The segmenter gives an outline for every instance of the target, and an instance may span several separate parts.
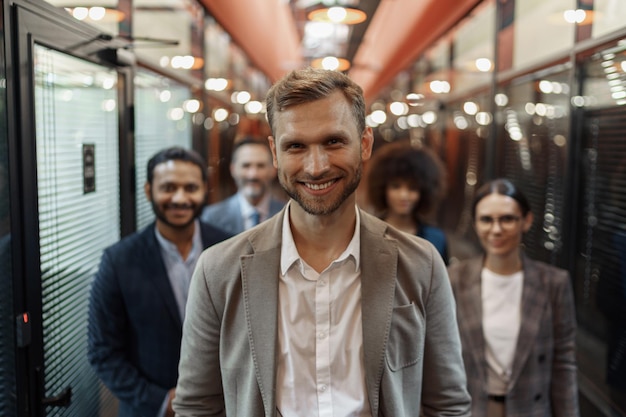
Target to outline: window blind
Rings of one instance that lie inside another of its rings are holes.
[[[98,416],[101,408],[107,406],[107,399],[101,400],[101,385],[87,361],[87,320],[90,286],[103,249],[119,240],[119,183],[117,93],[113,87],[118,77],[115,71],[35,45],[35,98],[37,170],[42,295],[43,333],[46,396],[58,395],[65,387],[72,386],[72,404],[67,408],[48,407],[47,416]],[[86,143],[94,147],[95,191],[85,192],[83,180],[83,147]]]

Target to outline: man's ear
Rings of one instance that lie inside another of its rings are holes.
[[[205,205],[208,204],[209,194],[210,186],[208,176],[207,179],[203,184],[204,196],[203,202]]]
[[[148,182],[147,181],[144,185],[144,192],[146,197],[148,201],[152,201],[151,190],[151,184]]]
[[[365,129],[361,137],[361,150],[362,154],[361,156],[363,161],[368,161],[371,156],[373,148],[374,138],[372,129],[368,125]]]
[[[270,135],[269,137],[268,135],[268,141],[272,155],[273,164],[274,168],[278,168],[276,153],[276,146],[274,137]]]

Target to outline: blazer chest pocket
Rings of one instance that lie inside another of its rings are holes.
[[[419,315],[416,306],[412,304],[396,307],[393,309],[391,325],[387,347],[387,358],[388,364],[392,371],[396,371],[413,365],[421,361],[423,354],[425,333],[425,327],[423,317]]]

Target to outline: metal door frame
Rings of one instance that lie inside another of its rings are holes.
[[[7,60],[7,106],[12,243],[14,316],[16,320],[15,358],[16,378],[16,405],[19,417],[45,416],[44,395],[44,360],[42,314],[42,297],[37,196],[34,94],[33,49],[35,42],[56,50],[100,65],[116,68],[118,76],[120,178],[128,177],[129,169],[134,168],[131,134],[132,123],[130,107],[132,82],[132,67],[117,61],[117,52],[126,46],[127,42],[115,38],[73,18],[63,10],[42,1],[7,0],[3,2],[5,38],[5,48]],[[120,181],[120,202],[122,214],[127,206],[134,203],[132,182]],[[121,216],[120,218],[134,218],[134,216]]]

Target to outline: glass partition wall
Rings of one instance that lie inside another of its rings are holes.
[[[626,233],[626,140],[626,2],[605,0],[582,1],[570,0],[503,0],[497,2],[483,1],[474,11],[425,50],[370,106],[370,114],[381,109],[387,114],[383,124],[371,123],[381,144],[402,137],[440,138],[434,141],[422,140],[420,144],[433,147],[446,163],[448,177],[448,194],[438,213],[439,224],[451,238],[451,259],[464,259],[480,252],[470,214],[471,203],[476,187],[492,177],[508,177],[517,183],[529,198],[536,220],[524,240],[526,252],[533,258],[569,269],[574,284],[578,323],[577,344],[581,414],[586,417],[607,417],[626,416],[626,271],[623,253]],[[406,102],[408,113],[397,116],[391,110],[391,102]]]

